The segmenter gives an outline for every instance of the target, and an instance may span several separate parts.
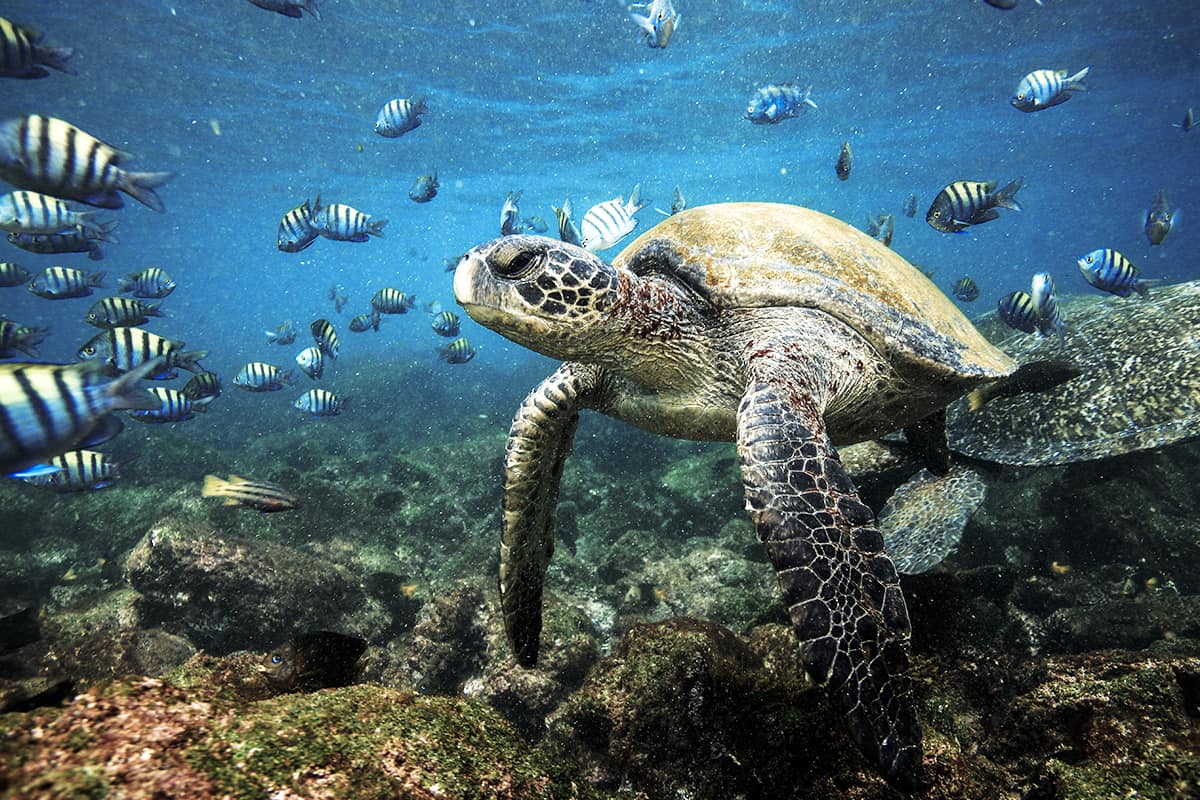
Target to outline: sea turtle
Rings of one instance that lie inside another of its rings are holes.
[[[552,552],[558,487],[581,409],[590,408],[659,434],[695,440],[736,440],[747,506],[777,575],[809,675],[826,688],[860,748],[892,784],[908,790],[924,786],[921,739],[908,677],[909,618],[897,575],[869,510],[842,467],[835,448],[903,428],[945,472],[944,408],[971,388],[1012,375],[1016,364],[988,341],[924,275],[887,247],[837,219],[805,208],[771,203],[726,203],[688,209],[670,217],[635,240],[609,264],[579,247],[543,237],[515,234],[477,246],[462,258],[453,281],[456,299],[474,320],[533,350],[566,361],[524,399],[512,424],[506,449],[500,576],[501,604],[509,643],[519,664],[532,667],[538,657],[543,577]]]

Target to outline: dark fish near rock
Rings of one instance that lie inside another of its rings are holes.
[[[956,281],[952,288],[952,293],[955,298],[963,302],[972,302],[979,297],[980,291],[976,282],[969,276],[964,276]]]
[[[367,646],[367,642],[361,638],[330,631],[316,631],[298,635],[266,656],[259,668],[272,688],[279,692],[311,692],[323,689],[350,685],[356,679],[359,672],[358,663]]]
[[[1177,219],[1178,209],[1172,209],[1165,189],[1160,189],[1157,194],[1147,213],[1145,222],[1144,231],[1151,245],[1160,245],[1173,228]]]
[[[902,209],[905,216],[910,218],[914,217],[917,209],[917,199],[915,194],[910,194],[904,203]]]
[[[836,174],[840,180],[845,181],[850,177],[852,165],[852,153],[850,143],[846,140],[842,145],[840,153],[835,166]]]

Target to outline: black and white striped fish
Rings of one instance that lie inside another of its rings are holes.
[[[292,385],[291,370],[284,370],[274,365],[264,362],[250,362],[243,366],[232,380],[233,385],[251,392],[264,392],[281,390],[286,385]]]
[[[185,385],[182,391],[184,395],[196,405],[207,405],[221,395],[221,384],[219,376],[215,373],[209,371],[205,371],[193,375]]]
[[[316,0],[248,0],[254,5],[263,9],[273,11],[289,18],[301,18],[304,11],[313,16],[316,20],[320,21],[321,17]]]
[[[340,348],[338,337],[333,325],[328,320],[319,319],[310,324],[310,330],[316,344],[323,354],[336,359]]]
[[[54,47],[43,44],[44,34],[0,17],[0,77],[27,79],[45,78],[49,75],[47,67],[69,74],[76,74],[67,62],[75,52],[70,47]]]
[[[375,125],[375,133],[387,138],[396,138],[418,127],[421,123],[420,116],[427,111],[426,97],[422,96],[415,98],[400,98],[394,99],[385,104],[378,113]]]
[[[1041,69],[1031,72],[1021,80],[1011,99],[1011,105],[1024,112],[1033,112],[1066,102],[1074,92],[1087,90],[1082,82],[1088,75],[1091,67],[1086,67],[1071,76],[1066,70]]]
[[[278,326],[274,331],[265,331],[265,335],[267,339],[267,343],[283,346],[290,345],[295,341],[297,333],[294,323],[290,321],[286,321]]]
[[[957,233],[965,231],[968,227],[998,218],[997,206],[1020,212],[1021,206],[1015,199],[1016,192],[1022,187],[1023,179],[1018,178],[1000,189],[996,189],[997,181],[982,182],[965,180],[953,182],[942,189],[936,197],[926,216],[927,223],[936,230],[947,233]]]
[[[192,419],[197,412],[203,412],[207,410],[206,406],[194,403],[180,391],[169,387],[153,387],[148,390],[160,401],[158,407],[154,409],[141,409],[129,411],[130,416],[140,422],[158,424],[180,422]]]
[[[91,238],[107,241],[111,239],[104,226],[94,218],[96,211],[74,211],[64,201],[52,196],[31,191],[21,190],[0,195],[0,230],[21,234],[55,233],[78,229]]]
[[[687,202],[679,186],[675,185],[673,190],[671,207],[669,212],[655,207],[655,211],[664,216],[670,216],[679,213],[687,208]]]
[[[409,295],[395,288],[387,287],[376,291],[371,300],[372,309],[381,314],[403,314],[414,307],[416,300],[415,296]]]
[[[619,197],[596,204],[584,215],[581,224],[581,246],[593,252],[597,252],[613,247],[633,231],[638,223],[634,215],[647,204],[640,199],[640,183],[633,187],[627,201]]]
[[[167,297],[176,287],[176,283],[164,269],[157,267],[149,267],[119,280],[118,291],[122,293],[132,292],[137,297],[152,299],[159,299]]]
[[[581,245],[582,237],[573,219],[573,210],[570,199],[565,199],[561,207],[552,207],[557,220],[558,230],[560,240],[577,246]]]
[[[1078,259],[1077,264],[1088,283],[1098,289],[1125,298],[1136,291],[1142,298],[1148,297],[1148,292],[1151,281],[1139,278],[1139,270],[1120,252],[1110,248],[1104,248],[1095,250]]]
[[[277,239],[277,248],[284,252],[299,252],[310,246],[320,234],[313,226],[312,221],[313,209],[307,198],[302,204],[286,212],[280,221]],[[320,200],[319,194],[315,201],[319,208]]]
[[[20,286],[31,280],[32,276],[24,267],[12,262],[0,262],[0,287],[4,288]]]
[[[1046,272],[1038,272],[1032,277],[1030,294],[1033,306],[1037,314],[1037,329],[1041,336],[1057,335],[1060,346],[1064,345],[1064,327],[1058,303],[1055,284],[1051,275]]]
[[[1032,297],[1026,292],[1021,290],[1016,290],[1003,297],[998,303],[998,313],[1001,319],[1012,328],[1028,333],[1032,333],[1037,329],[1038,321],[1038,315],[1033,303]]]
[[[159,309],[160,303],[149,303],[121,296],[101,298],[93,304],[85,316],[84,322],[99,328],[110,328],[139,325],[147,322],[150,317],[162,317],[166,315]]]
[[[509,191],[500,213],[501,229],[501,235],[512,235],[522,232],[523,228],[520,217],[519,203],[523,190]]]
[[[55,233],[7,233],[7,242],[25,251],[40,254],[86,253],[90,260],[101,260],[105,257],[100,241],[116,242],[111,233],[117,225],[116,220],[98,223],[106,235],[101,239],[91,237],[83,226],[77,226],[73,229]]]
[[[341,397],[324,389],[314,388],[305,393],[295,401],[294,407],[313,416],[336,416],[346,405],[349,398]]]
[[[425,203],[429,202],[436,197],[440,185],[437,178],[436,170],[431,173],[422,174],[415,179],[412,187],[409,192],[410,199],[418,203]]]
[[[439,357],[451,364],[465,364],[475,357],[477,350],[465,337],[460,337],[444,345],[436,347]]]
[[[105,453],[92,450],[83,449],[69,451],[46,462],[49,466],[57,468],[57,471],[25,478],[26,482],[62,493],[67,493],[97,490],[110,486],[117,478],[119,474],[118,465],[108,459]]]
[[[28,326],[0,317],[0,358],[12,358],[18,350],[33,358],[38,357],[37,345],[41,343],[49,333],[49,329],[44,327]]]
[[[120,422],[109,412],[125,409],[158,408],[159,402],[155,397],[137,385],[140,380],[161,365],[148,363],[114,380],[109,379],[93,365],[78,364],[0,363],[0,474],[12,474],[72,449],[94,445],[112,438],[121,428]]]
[[[15,186],[103,208],[123,208],[124,202],[118,193],[123,192],[155,211],[165,211],[164,205],[154,190],[174,177],[173,172],[134,172],[123,169],[118,164],[131,157],[63,120],[34,114],[0,122],[0,177]]]
[[[112,373],[130,372],[149,362],[156,362],[159,366],[158,370],[144,376],[150,380],[168,380],[177,376],[176,367],[195,373],[204,371],[198,362],[207,355],[208,351],[183,351],[184,342],[166,338],[137,327],[118,327],[100,332],[78,350],[77,355],[82,361],[94,361],[102,364]]]
[[[431,326],[435,333],[441,336],[448,337],[457,337],[460,330],[460,319],[456,313],[446,310],[444,310],[435,315],[432,321]]]
[[[300,369],[312,380],[316,380],[322,377],[325,364],[323,351],[318,346],[313,346],[304,349],[296,355],[295,360]]]
[[[351,319],[348,326],[350,331],[358,333],[372,330],[378,331],[381,318],[380,312],[374,311],[357,315]]]
[[[29,291],[37,296],[49,299],[64,299],[91,296],[93,287],[103,287],[104,272],[92,272],[66,267],[57,266],[46,268],[29,283]]]
[[[230,474],[228,481],[214,475],[205,475],[202,491],[202,497],[224,497],[226,506],[242,506],[255,509],[263,513],[286,511],[299,507],[298,499],[280,485],[263,481],[255,481]]]
[[[311,224],[318,233],[327,238],[338,241],[365,242],[371,236],[383,238],[384,234],[382,230],[388,221],[384,219],[376,219],[348,205],[337,203],[322,207],[319,196],[312,211]]]

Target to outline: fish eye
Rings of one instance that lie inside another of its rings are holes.
[[[934,210],[932,215],[936,218],[940,218],[942,214],[943,213],[939,210]]]
[[[276,654],[271,657],[271,663],[276,665],[282,662],[282,656]]]
[[[1089,264],[1093,263],[1094,259],[1091,255],[1085,257],[1085,261]]]
[[[95,346],[87,346],[82,349],[82,352],[86,355],[93,355],[95,352]]]

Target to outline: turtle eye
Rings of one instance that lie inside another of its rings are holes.
[[[271,663],[278,666],[282,661],[282,656],[276,654],[271,657]]]
[[[541,268],[545,261],[546,255],[545,251],[540,248],[519,247],[505,247],[501,246],[493,255],[489,262],[494,273],[501,277],[511,279],[519,279],[527,276]]]

